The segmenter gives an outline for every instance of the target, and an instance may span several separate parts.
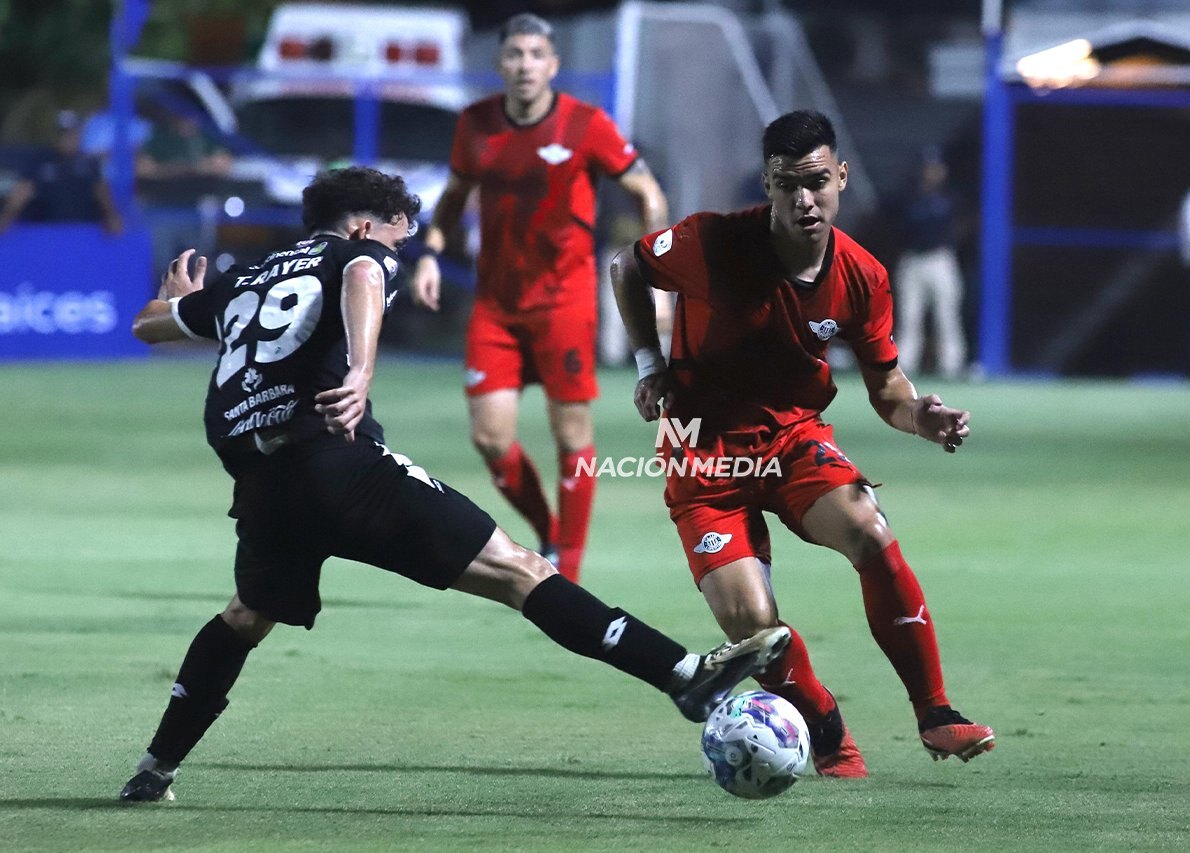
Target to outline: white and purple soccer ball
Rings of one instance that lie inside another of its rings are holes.
[[[766,799],[787,790],[805,773],[810,760],[810,743],[808,729],[802,716],[786,699],[761,691],[752,691],[729,697],[714,710],[705,724],[702,740],[705,767],[716,783],[731,794],[745,799]]]

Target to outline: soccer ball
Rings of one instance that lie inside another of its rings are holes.
[[[783,698],[761,691],[752,691],[729,697],[714,710],[705,725],[701,741],[706,770],[718,785],[735,796],[750,799],[766,799],[790,788],[806,770],[810,757],[810,739],[805,721],[793,705]]]

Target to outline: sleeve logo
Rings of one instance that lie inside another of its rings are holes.
[[[656,257],[660,257],[670,250],[672,246],[673,234],[673,229],[668,229],[657,237],[653,245],[652,251]]]

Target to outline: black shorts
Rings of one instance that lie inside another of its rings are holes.
[[[339,438],[286,447],[269,456],[240,457],[227,467],[237,478],[231,515],[237,522],[238,545],[234,572],[238,596],[245,605],[274,621],[311,628],[321,605],[318,588],[322,564],[331,555],[367,563],[439,590],[452,586],[489,540],[497,525],[489,515],[460,493],[427,475],[424,470],[378,443],[361,437],[351,444]]]

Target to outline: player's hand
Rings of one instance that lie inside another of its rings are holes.
[[[315,411],[323,416],[327,431],[334,435],[344,435],[349,442],[354,441],[355,430],[366,411],[367,396],[370,383],[362,373],[349,370],[343,386],[321,392],[315,396]]]
[[[413,303],[436,312],[440,309],[441,272],[437,259],[431,255],[423,255],[417,262],[411,282],[411,292]]]
[[[661,370],[638,381],[634,394],[634,402],[639,413],[646,422],[657,420],[660,416],[660,406],[662,399],[668,399],[672,392],[672,380],[668,371]]]
[[[207,265],[207,257],[199,256],[196,261],[194,275],[189,273],[189,261],[196,250],[189,248],[172,261],[161,279],[161,286],[158,293],[158,299],[165,300],[187,295],[192,292],[202,289]]]
[[[969,423],[970,412],[945,406],[938,395],[926,395],[913,402],[913,423],[915,435],[941,445],[946,452],[954,453],[970,433]]]

